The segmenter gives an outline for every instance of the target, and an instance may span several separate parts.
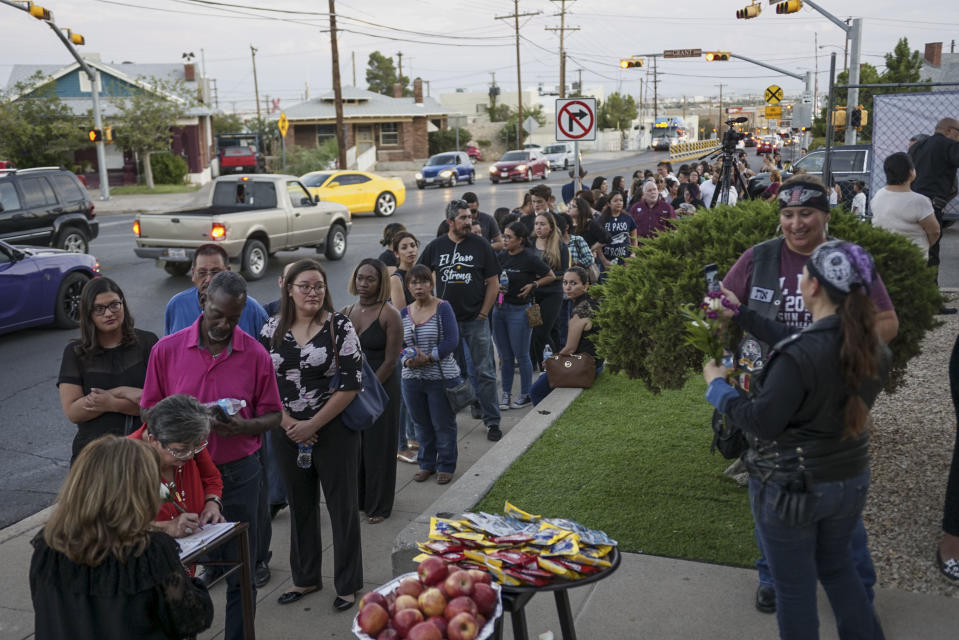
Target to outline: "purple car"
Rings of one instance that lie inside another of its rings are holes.
[[[92,255],[42,247],[13,246],[0,240],[0,334],[32,326],[55,324],[62,329],[76,328],[79,323],[80,294],[85,284],[91,279],[100,276],[100,266]]]

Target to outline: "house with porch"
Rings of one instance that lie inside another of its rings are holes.
[[[414,162],[429,157],[428,132],[447,128],[448,116],[455,112],[430,97],[424,97],[421,78],[413,80],[413,97],[403,97],[402,86],[395,84],[393,97],[349,86],[342,88],[343,113],[348,161],[351,168],[366,170],[378,163]],[[331,91],[316,98],[287,108],[284,113],[289,121],[289,129],[285,138],[288,147],[301,146],[314,147],[336,136],[335,97]]]
[[[188,166],[188,180],[201,185],[211,180],[211,163],[216,157],[213,136],[209,81],[198,74],[193,63],[179,64],[140,64],[125,62],[119,64],[102,62],[96,54],[83,55],[85,62],[98,73],[100,90],[100,107],[104,127],[110,126],[118,117],[119,111],[114,100],[127,97],[140,90],[162,93],[148,82],[153,78],[182,82],[188,91],[199,98],[199,104],[191,109],[173,126],[170,152],[184,157]],[[75,60],[65,65],[37,65],[29,64],[13,65],[6,89],[15,100],[28,96],[40,86],[54,81],[56,95],[79,118],[86,118],[93,108],[90,79]],[[138,172],[137,161],[132,151],[108,143],[105,147],[109,182],[113,186],[136,184]],[[75,152],[75,161],[90,188],[99,187],[99,179],[96,148],[86,148]],[[38,71],[44,78],[18,94],[12,93],[19,82],[30,83]],[[84,121],[82,127],[93,121]]]

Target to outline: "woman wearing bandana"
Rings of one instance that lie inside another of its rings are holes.
[[[766,317],[745,305],[739,306],[735,294],[725,289],[738,325],[773,346],[754,394],[746,396],[726,382],[726,367],[711,361],[704,368],[708,401],[743,429],[750,443],[743,460],[749,472],[749,490],[754,519],[774,582],[780,638],[818,638],[817,580],[822,583],[835,615],[839,638],[882,639],[882,629],[849,551],[866,500],[870,477],[868,448],[869,412],[889,368],[890,354],[876,331],[877,313],[869,292],[879,284],[871,256],[856,244],[835,240],[819,244],[807,258],[799,285],[805,311],[812,315],[812,323],[800,332]],[[801,199],[802,194],[786,196]]]
[[[780,209],[781,236],[747,249],[724,277],[722,283],[742,304],[766,318],[775,320],[795,332],[812,325],[813,319],[800,291],[804,267],[813,251],[828,240],[829,190],[815,176],[794,176],[782,184],[777,197]],[[882,342],[889,344],[898,332],[898,319],[885,287],[877,273],[877,281],[869,290],[869,295],[876,307],[875,330]],[[868,551],[865,528],[859,521],[853,535],[852,556],[868,595],[872,600],[875,571]],[[762,555],[756,563],[759,576],[755,605],[761,612],[770,613],[776,611],[776,594],[761,540],[757,532],[757,541]],[[749,334],[741,346],[737,359],[741,367],[752,371],[754,379],[761,370],[768,348],[774,343]]]

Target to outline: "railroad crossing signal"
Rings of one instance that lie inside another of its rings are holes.
[[[787,14],[797,12],[802,9],[802,0],[788,0],[777,4],[776,5],[776,14]]]
[[[765,90],[764,99],[768,104],[775,105],[779,104],[783,98],[783,90],[778,85],[771,85]]]
[[[706,51],[705,57],[707,61],[728,61],[730,58],[730,52],[716,51]]]
[[[642,58],[625,58],[620,60],[620,65],[622,69],[634,68],[638,67],[642,67],[644,63]]]

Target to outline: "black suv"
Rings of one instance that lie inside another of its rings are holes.
[[[870,178],[871,145],[848,145],[831,147],[831,179],[840,185],[843,195],[843,203],[849,209],[854,194],[852,187],[853,182],[860,180],[865,182],[868,186]],[[794,162],[792,170],[802,169],[808,174],[821,178],[826,155],[824,147],[819,147]],[[749,180],[748,191],[753,198],[759,197],[769,184],[769,173],[760,173]],[[788,170],[781,172],[784,181],[793,174]]]
[[[78,253],[88,253],[90,241],[98,236],[99,224],[94,218],[94,205],[85,188],[72,172],[54,167],[38,168],[0,171],[0,239],[12,244],[22,244],[54,247]]]

